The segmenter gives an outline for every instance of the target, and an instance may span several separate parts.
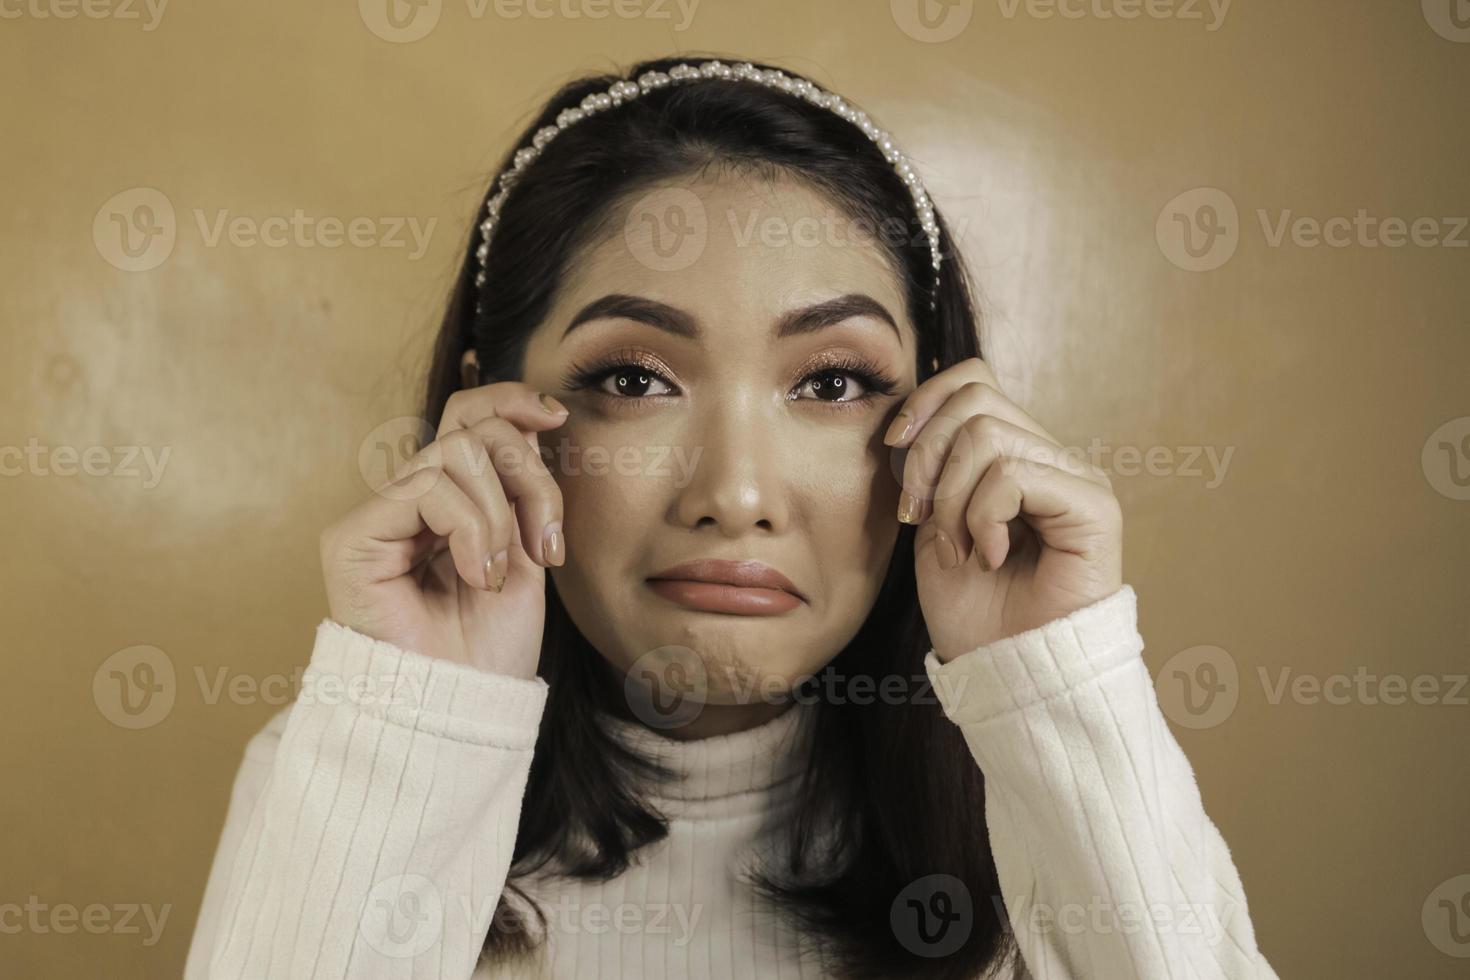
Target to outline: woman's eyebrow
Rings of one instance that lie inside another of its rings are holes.
[[[670,305],[655,300],[624,294],[608,294],[589,303],[573,316],[562,336],[563,340],[577,327],[591,320],[606,318],[623,318],[645,323],[665,332],[691,340],[699,337],[700,329],[691,315]]]
[[[902,335],[893,317],[883,305],[866,294],[851,293],[836,298],[784,313],[777,324],[773,335],[778,339],[810,333],[853,317],[866,316],[882,321],[890,327],[902,346]]]
[[[662,331],[696,341],[702,333],[694,317],[682,310],[656,300],[624,294],[607,294],[587,304],[573,316],[562,336],[563,340],[577,327],[589,321],[604,318],[624,318],[644,323]],[[811,333],[855,316],[868,316],[886,323],[894,332],[902,346],[902,336],[893,316],[880,302],[865,294],[852,293],[786,312],[777,320],[772,337],[779,339]]]

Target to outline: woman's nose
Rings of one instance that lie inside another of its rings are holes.
[[[715,526],[726,536],[737,537],[753,529],[779,531],[786,528],[790,503],[782,461],[783,445],[774,411],[747,403],[728,401],[704,413],[689,430],[690,437],[684,448],[686,458],[693,461],[686,484],[678,489],[674,514],[679,524],[691,528]]]

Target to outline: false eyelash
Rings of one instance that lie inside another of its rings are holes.
[[[875,398],[890,395],[897,390],[898,382],[874,362],[863,355],[848,351],[837,351],[819,355],[817,363],[806,371],[798,383],[799,388],[814,377],[838,373],[850,374],[858,379],[866,391],[861,397],[841,402],[832,402],[816,399],[833,408],[843,410],[861,406]]]
[[[627,370],[637,370],[651,375],[677,393],[677,387],[654,360],[636,349],[625,349],[611,354],[590,364],[573,363],[563,381],[566,390],[587,390],[612,400],[623,402],[641,402],[672,395],[617,396],[600,390],[599,385],[608,377]],[[889,395],[897,390],[898,382],[869,358],[852,352],[843,351],[824,354],[801,377],[795,387],[800,388],[815,377],[843,373],[855,377],[866,391],[862,396],[844,401],[828,401],[821,399],[791,399],[806,401],[818,401],[827,406],[843,410],[860,406],[874,398]]]
[[[643,401],[655,396],[626,397],[608,394],[597,387],[607,377],[626,370],[638,370],[652,375],[669,387],[678,390],[659,363],[637,349],[629,348],[615,351],[587,366],[578,361],[573,363],[563,381],[563,386],[568,390],[588,389],[595,394],[622,401]]]

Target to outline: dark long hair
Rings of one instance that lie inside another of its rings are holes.
[[[477,351],[481,384],[521,378],[526,343],[548,310],[572,257],[601,231],[619,203],[658,182],[717,166],[804,181],[855,220],[878,229],[903,220],[911,233],[880,239],[906,288],[907,309],[917,332],[918,379],[979,353],[978,322],[965,267],[938,209],[943,259],[941,284],[935,297],[931,253],[906,184],[858,126],[798,97],[760,85],[715,79],[672,84],[570,125],[520,175],[498,214],[482,288],[475,285],[479,232],[472,228],[433,354],[423,417],[437,427],[449,394],[461,387],[461,357],[469,347]],[[984,780],[960,734],[923,681],[908,703],[828,701],[815,705],[808,764],[802,777],[783,861],[752,878],[752,885],[779,904],[824,957],[848,976],[976,977],[1008,960],[1014,948],[1006,928],[984,814]],[[549,866],[562,875],[605,880],[624,872],[634,851],[667,835],[667,822],[640,796],[638,776],[657,771],[598,725],[596,708],[614,711],[620,679],[574,625],[547,574],[545,632],[538,671],[551,687],[525,792],[510,875],[482,952],[491,960],[509,959],[537,947],[515,879]],[[930,641],[917,598],[913,556],[914,527],[903,524],[876,603],[853,641],[827,667],[846,681],[870,678],[875,691],[889,675],[922,679]],[[965,943],[945,957],[928,956],[890,920],[899,894],[932,874],[957,878],[974,913]],[[619,76],[597,74],[561,87],[506,154],[490,185],[513,163],[512,153],[564,110],[611,86]],[[630,78],[702,57],[643,61],[622,77]]]

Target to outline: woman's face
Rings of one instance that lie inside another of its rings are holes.
[[[915,331],[905,312],[901,284],[871,232],[866,236],[822,196],[798,183],[725,175],[657,185],[619,208],[609,233],[573,261],[563,289],[529,344],[523,381],[567,404],[569,420],[539,437],[544,457],[563,492],[566,563],[550,570],[567,611],[587,639],[624,675],[666,670],[675,661],[709,732],[742,726],[718,721],[720,714],[753,722],[780,710],[780,695],[827,663],[853,638],[875,601],[897,537],[897,472],[881,439],[900,402],[916,385]],[[656,583],[649,578],[677,564],[703,559],[761,562],[785,576],[801,595],[794,600],[770,593],[740,592],[761,608],[711,610],[706,600],[720,588]],[[702,677],[689,678],[690,658]]]

